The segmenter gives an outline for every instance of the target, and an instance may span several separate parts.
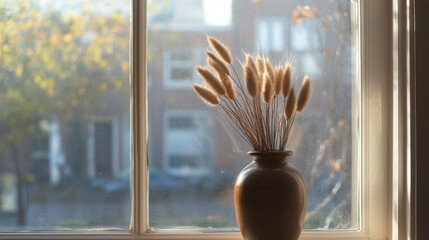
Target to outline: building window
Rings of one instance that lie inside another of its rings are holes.
[[[321,39],[320,32],[317,30],[320,29],[320,20],[313,17],[311,18],[296,22],[291,23],[291,31],[290,38],[291,36],[292,49],[295,51],[302,51],[321,50]]]
[[[165,30],[172,31],[200,32],[208,29],[213,30],[223,30],[231,26],[232,18],[232,13],[231,8],[232,4],[232,0],[219,0],[215,1],[207,0],[192,0],[170,1],[161,2],[159,1],[149,0],[148,5],[155,11],[148,11],[148,21],[150,24],[149,28],[154,27],[161,27]]]
[[[119,164],[119,149],[120,145],[118,133],[118,121],[112,118],[94,118],[90,123],[89,127],[88,146],[88,176],[91,178],[111,178],[119,175],[120,171]]]
[[[198,64],[202,64],[204,60],[203,55],[204,53],[202,49],[198,48],[178,48],[174,49],[168,49],[164,50],[164,65],[163,71],[165,88],[170,89],[190,89],[191,83],[196,82],[201,82],[200,78],[199,78],[195,72],[195,66]]]
[[[291,32],[290,36],[292,48],[296,62],[297,69],[305,68],[308,74],[315,76],[320,76],[323,72],[323,65],[325,62],[323,58],[323,50],[327,50],[327,46],[329,45],[327,38],[323,39],[322,36],[328,33],[321,31],[320,19],[313,16],[291,23]],[[329,50],[342,52],[344,50],[339,48],[343,45],[340,44],[341,39],[332,37],[332,44],[336,44],[338,45]],[[333,21],[333,24],[341,24],[341,23]],[[322,49],[322,42],[326,46]],[[348,48],[351,46],[346,44]],[[330,64],[327,61],[326,64]]]
[[[211,121],[207,113],[196,111],[185,111],[177,112],[165,112],[165,120],[164,155],[164,162],[167,172],[176,176],[197,176],[206,173],[212,169],[213,161],[213,139],[209,136],[212,136]]]
[[[185,24],[191,24],[196,22],[199,23],[203,22],[202,1],[196,0],[184,0],[182,1],[175,1],[172,3],[173,5],[172,9],[170,10],[174,12],[174,17],[173,22],[177,22]]]
[[[255,34],[256,42],[256,46],[259,51],[266,52],[277,52],[285,50],[287,44],[286,40],[285,35],[286,26],[284,18],[264,17],[266,18],[260,18],[256,19],[256,29]]]

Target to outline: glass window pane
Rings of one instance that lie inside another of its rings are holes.
[[[272,18],[262,17],[255,20],[257,23],[255,31],[256,43],[255,43],[258,50],[263,52],[270,51],[285,51],[286,39],[284,38],[285,26],[285,22],[284,18]]]
[[[130,186],[130,140],[129,108],[130,90],[129,83],[130,1],[100,0],[72,0],[68,1],[46,0],[0,0],[0,227],[1,231],[81,229],[102,228],[129,229],[131,213]]]
[[[204,63],[204,52],[202,48],[184,47],[169,47],[162,50],[163,54],[162,72],[163,76],[162,78],[164,83],[165,87],[171,90],[185,89],[189,88],[189,84],[194,83],[201,83],[201,80],[197,76],[194,70],[196,65]],[[149,77],[152,74],[158,74],[161,72],[149,72]],[[153,55],[150,52],[149,56]]]
[[[233,65],[239,76],[242,76],[240,62],[244,61],[243,51],[253,53],[259,51],[268,56],[273,64],[282,64],[289,59],[294,65],[294,84],[297,89],[305,74],[311,74],[313,85],[313,95],[309,108],[297,118],[290,143],[288,147],[295,152],[290,164],[301,171],[307,185],[308,197],[305,229],[316,230],[344,229],[351,230],[359,229],[359,213],[356,204],[359,194],[351,189],[356,182],[356,166],[359,160],[355,155],[360,137],[352,134],[353,119],[358,119],[359,109],[352,108],[358,90],[351,87],[360,85],[355,73],[357,68],[354,59],[358,54],[355,50],[356,23],[355,1],[346,0],[328,1],[233,0],[220,1],[223,8],[206,8],[209,1],[202,1],[203,5],[180,0],[152,1],[148,3],[148,108],[149,136],[148,140],[149,182],[149,226],[160,229],[175,228],[237,228],[233,204],[233,186],[235,178],[241,170],[250,160],[245,153],[251,149],[225,123],[219,109],[205,106],[192,90],[191,81],[184,81],[179,91],[164,84],[172,79],[164,79],[173,76],[186,76],[179,69],[194,69],[197,64],[205,64],[204,58],[195,57],[191,61],[186,54],[174,54],[174,58],[167,62],[161,53],[173,49],[186,49],[189,53],[208,48],[205,35],[212,35],[229,46],[235,58]],[[186,4],[186,15],[183,10]]]
[[[171,75],[172,81],[188,81],[192,79],[193,75],[194,69],[190,68],[182,68],[176,67],[171,70]]]

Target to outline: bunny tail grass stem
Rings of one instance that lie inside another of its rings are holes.
[[[226,91],[225,88],[221,82],[221,80],[217,77],[207,68],[198,66],[197,68],[196,66],[196,70],[198,73],[203,79],[211,88],[214,91],[219,95],[225,95]]]
[[[212,60],[216,67],[218,72],[223,72],[228,75],[231,75],[230,69],[227,66],[223,60],[222,60],[216,55],[212,52],[211,51],[207,51],[207,57],[211,60]]]
[[[223,105],[221,105],[224,111],[228,116],[230,120],[231,121],[228,121],[234,129],[238,129],[241,131],[236,131],[241,135],[247,136],[246,137],[246,139],[248,143],[254,147],[260,148],[259,147],[258,142],[255,137],[253,133],[248,127],[246,123],[244,122],[242,117],[238,114],[227,107]]]
[[[253,99],[257,98],[258,94],[258,82],[257,77],[251,67],[247,65],[243,67],[244,73],[245,83],[247,91],[247,92]]]
[[[307,75],[306,77],[305,75],[297,100],[297,112],[301,112],[307,105],[310,97],[311,91],[310,81],[310,77]]]
[[[193,87],[198,96],[206,103],[211,106],[215,106],[220,103],[218,98],[213,92],[206,88],[200,85],[194,84],[193,83]]]
[[[282,83],[284,72],[282,68],[278,67],[275,69],[274,86],[274,92],[275,96],[277,96],[281,93],[282,87]]]
[[[243,77],[241,78],[232,64],[231,52],[218,40],[212,37],[206,37],[213,51],[206,51],[207,67],[197,66],[196,70],[208,86],[193,84],[194,90],[203,102],[211,106],[219,105],[229,126],[256,151],[284,151],[288,145],[289,135],[294,123],[296,114],[304,109],[310,99],[310,78],[306,76],[297,97],[291,82],[292,68],[290,64],[286,64],[281,67],[272,65],[269,58],[260,54],[254,57],[245,52],[245,62],[239,62],[243,68]]]
[[[296,113],[295,113],[287,123],[286,133],[285,136],[286,134],[285,147],[286,147],[290,133],[292,129],[295,119]]]
[[[291,87],[292,88],[291,80],[292,68],[290,64],[286,64],[284,71],[282,82],[282,93],[285,99],[286,98],[290,92]]]
[[[296,98],[295,93],[293,89],[291,89],[291,90],[288,97],[286,104],[285,111],[285,117],[287,121],[293,116],[296,111]]]
[[[226,62],[230,64],[232,64],[232,58],[231,53],[228,48],[223,45],[220,41],[213,37],[207,37],[209,43],[213,50]]]

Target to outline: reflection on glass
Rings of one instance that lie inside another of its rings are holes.
[[[289,148],[296,152],[290,162],[302,172],[308,191],[307,216],[305,228],[315,230],[344,229],[358,229],[357,193],[352,190],[356,175],[353,166],[358,159],[353,155],[358,137],[351,135],[352,120],[359,113],[357,109],[352,109],[355,93],[360,89],[351,89],[358,84],[355,74],[354,49],[352,36],[357,36],[352,32],[355,15],[351,0],[329,1],[324,2],[313,0],[305,1],[305,7],[303,1],[249,0],[219,1],[222,9],[209,1],[149,1],[148,8],[148,112],[149,127],[149,225],[156,228],[237,228],[233,204],[233,191],[234,177],[250,161],[244,152],[251,150],[233,131],[222,123],[222,117],[216,109],[211,110],[202,104],[192,90],[191,83],[199,80],[193,71],[196,65],[205,65],[204,53],[207,48],[206,35],[213,35],[232,48],[233,56],[241,56],[232,63],[241,76],[239,60],[243,61],[243,51],[254,53],[258,51],[269,56],[273,64],[290,60],[294,65],[295,85],[299,85],[305,73],[311,74],[314,88],[312,100],[308,109],[297,119]]]
[[[128,61],[129,57],[130,1],[99,0],[93,1],[78,0],[68,1],[42,0],[0,0],[0,227],[0,231],[117,228],[128,229],[131,213],[130,186],[129,95]]]

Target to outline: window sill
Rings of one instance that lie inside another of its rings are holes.
[[[180,234],[176,231],[165,231],[154,233],[146,233],[141,235],[133,234],[129,231],[120,231],[100,230],[100,231],[89,233],[84,231],[78,232],[60,232],[56,233],[48,232],[29,233],[29,232],[14,233],[10,235],[6,233],[0,235],[0,240],[44,240],[59,239],[70,240],[74,239],[79,240],[100,240],[104,239],[109,240],[135,240],[139,239],[150,240],[220,240],[241,240],[243,239],[240,233],[236,232],[233,233],[229,232],[192,232],[183,230]],[[310,231],[302,233],[300,239],[311,240],[359,240],[370,239],[370,237],[362,232],[354,231],[337,231],[325,232]]]

